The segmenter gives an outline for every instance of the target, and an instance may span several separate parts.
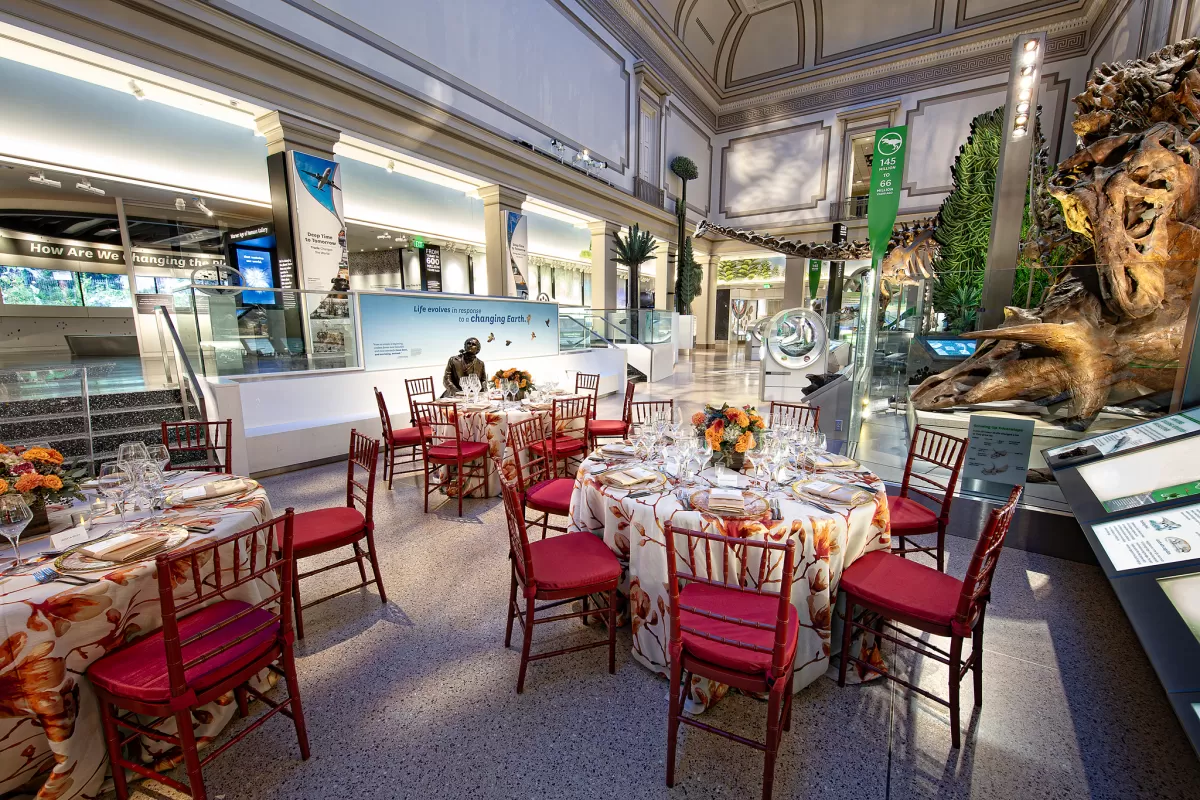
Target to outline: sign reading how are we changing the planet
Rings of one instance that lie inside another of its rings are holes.
[[[459,352],[467,338],[476,337],[483,346],[479,355],[491,373],[508,365],[508,359],[558,354],[558,304],[486,298],[444,298],[398,293],[385,295],[365,294],[360,296],[364,365],[367,370],[406,367],[443,367],[448,359]]]

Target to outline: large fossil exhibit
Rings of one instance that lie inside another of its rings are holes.
[[[1085,430],[1105,406],[1133,405],[1140,408],[1165,409],[1176,377],[1200,249],[1200,105],[1200,39],[1190,39],[1163,49],[1144,60],[1102,66],[1093,73],[1084,92],[1075,98],[1077,111],[1073,127],[1081,141],[1075,153],[1058,165],[1045,187],[1061,203],[1066,226],[1087,238],[1090,246],[1078,254],[1035,309],[1006,308],[1001,327],[963,335],[982,340],[976,354],[950,370],[928,378],[911,396],[917,409],[934,410],[1005,400],[1030,400],[1057,412],[1056,419],[1070,429]]]

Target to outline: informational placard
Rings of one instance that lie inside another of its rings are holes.
[[[293,150],[287,152],[291,188],[293,227],[297,247],[296,258],[303,281],[303,289],[326,291],[335,289],[335,281],[345,269],[348,276],[348,256],[342,198],[340,167],[335,161]]]
[[[245,248],[237,248],[235,252],[238,268],[241,274],[243,286],[264,289],[273,288],[273,270],[269,250]],[[241,300],[246,304],[274,304],[280,302],[280,295],[274,292],[265,291],[243,291]]]
[[[874,151],[871,164],[871,177],[868,207],[868,229],[874,267],[878,266],[886,254],[899,206],[907,137],[907,126],[898,126],[876,130]]]
[[[1200,494],[1200,451],[1192,440],[1184,438],[1164,442],[1148,448],[1116,455],[1079,466],[1077,471],[1095,497],[1108,512],[1115,512]]]
[[[1034,421],[1030,419],[1017,419],[976,414],[971,416],[969,427],[969,441],[962,475],[964,479],[973,479],[1012,486],[1021,486],[1025,485],[1033,437]]]
[[[6,266],[43,266],[39,263],[22,261],[23,258],[36,259],[47,259],[118,265],[124,265],[125,261],[123,247],[100,245],[67,240],[48,239],[14,231],[0,230],[0,254],[11,257],[5,259]]]
[[[458,353],[466,339],[476,337],[483,347],[479,355],[489,369],[489,374],[506,366],[506,359],[558,354],[558,304],[484,298],[434,298],[427,295],[397,294],[364,294],[360,296],[364,365],[367,370],[424,366],[441,369],[449,358]]]
[[[925,339],[926,346],[937,356],[944,358],[967,358],[974,354],[977,344],[977,340],[935,339]]]
[[[1200,572],[1184,575],[1158,579],[1158,583],[1197,640],[1200,641]]]
[[[1200,558],[1200,504],[1196,504],[1094,525],[1092,529],[1116,571],[1122,571],[1150,566],[1187,561]]]
[[[527,219],[524,215],[510,211],[503,211],[506,235],[504,242],[505,257],[510,268],[506,295],[523,299],[529,297],[528,266],[528,236]]]
[[[168,294],[142,294],[140,293],[135,295],[136,301],[136,310],[138,314],[154,314],[158,306],[165,306],[169,309],[174,309],[175,305],[174,295]]]
[[[1071,444],[1054,448],[1046,451],[1047,458],[1061,456],[1073,450],[1080,450],[1083,456],[1088,448],[1094,448],[1099,456],[1108,456],[1148,444],[1167,441],[1191,435],[1200,432],[1200,410],[1193,409],[1152,420],[1098,436],[1078,440]]]
[[[419,250],[420,258],[420,267],[421,287],[422,291],[438,293],[442,292],[442,264],[440,246],[427,244]]]
[[[817,296],[822,269],[823,260],[817,259],[809,259],[808,270],[808,283],[810,306]]]

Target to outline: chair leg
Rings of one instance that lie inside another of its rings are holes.
[[[304,632],[298,573],[298,561],[293,560],[293,579],[292,583],[295,624],[297,638],[301,640],[304,638]]]
[[[206,792],[203,781],[199,757],[193,729],[190,709],[184,709],[174,714],[179,731],[180,745],[184,761],[190,793],[193,800],[207,800]]]
[[[522,649],[517,688],[517,694],[522,694],[527,670],[532,640],[532,635],[534,624],[535,602],[533,597],[527,596],[526,600],[525,623],[524,627]]]
[[[289,646],[283,653],[283,662],[288,692],[288,696],[302,760],[307,760],[310,756],[310,747],[302,707],[299,686],[296,673],[295,658],[292,650]]]
[[[944,525],[939,525],[937,536],[936,554],[937,568],[939,572],[945,572],[945,543],[946,531]]]
[[[101,721],[111,765],[115,792],[118,800],[127,800],[129,793],[124,768],[120,762],[122,758],[119,732],[114,718],[115,710],[113,706],[104,700],[100,701]]]
[[[581,599],[581,609],[585,614],[580,618],[583,625],[588,626],[590,622],[589,616],[586,613],[588,611],[589,599],[589,595],[584,595]]]
[[[980,615],[973,633],[972,650],[972,666],[974,682],[974,704],[977,708],[982,706],[983,698],[983,631],[986,608],[986,605],[980,610]]]
[[[845,685],[851,643],[854,600],[853,595],[847,594],[846,599],[840,661],[838,683],[839,687],[844,687]]]
[[[667,787],[673,787],[677,745],[677,738],[683,693],[687,687],[681,688],[682,672],[681,665],[676,657],[670,667],[668,726],[668,734],[666,768],[666,783]]]
[[[510,590],[507,611],[507,616],[506,631],[504,643],[506,648],[510,647],[514,619],[516,615],[516,600],[517,580],[514,566],[511,578]]]
[[[780,729],[783,712],[783,702],[782,689],[773,689],[770,693],[768,707],[768,726],[764,765],[762,795],[763,800],[771,800],[773,788],[773,778],[779,743],[781,733]]]
[[[609,674],[615,674],[615,643],[617,599],[617,589],[615,588],[608,593],[608,622],[607,620],[608,634]]]
[[[899,547],[897,551],[901,558],[906,558],[907,549],[906,538],[902,535],[898,536]]]
[[[352,543],[352,548],[356,559],[362,585],[367,584],[367,579],[363,554],[359,546],[357,541]]]
[[[543,516],[542,525],[542,540],[546,539],[548,532],[548,520],[550,515],[549,512],[545,512]]]
[[[429,513],[428,502],[430,491],[430,469],[427,461],[424,471],[425,475],[424,486],[424,513]]]
[[[783,731],[790,731],[792,715],[792,707],[794,696],[794,685],[795,673],[794,664],[789,666],[790,671],[785,691],[783,719]]]
[[[235,697],[240,716],[243,718],[249,717],[249,708],[248,693],[243,685],[234,689]]]
[[[465,482],[463,477],[464,465],[460,462],[458,465],[458,474],[457,478],[458,492],[458,516],[461,518],[463,514],[463,498]]]
[[[950,721],[952,741],[952,747],[957,750],[960,746],[960,687],[961,683],[959,672],[961,665],[963,638],[955,635],[951,640],[950,656],[949,693]]]
[[[377,552],[373,537],[373,532],[368,530],[366,537],[369,558],[371,563],[374,576],[381,600],[381,604],[386,605],[387,601],[386,591],[384,586],[377,556]]]

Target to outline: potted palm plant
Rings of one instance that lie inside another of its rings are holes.
[[[654,257],[657,245],[650,231],[641,231],[637,223],[630,227],[628,235],[623,238],[618,231],[613,232],[614,248],[613,260],[629,269],[629,287],[627,291],[626,306],[629,312],[630,333],[634,336],[638,336],[637,323],[639,304],[639,266]]]

